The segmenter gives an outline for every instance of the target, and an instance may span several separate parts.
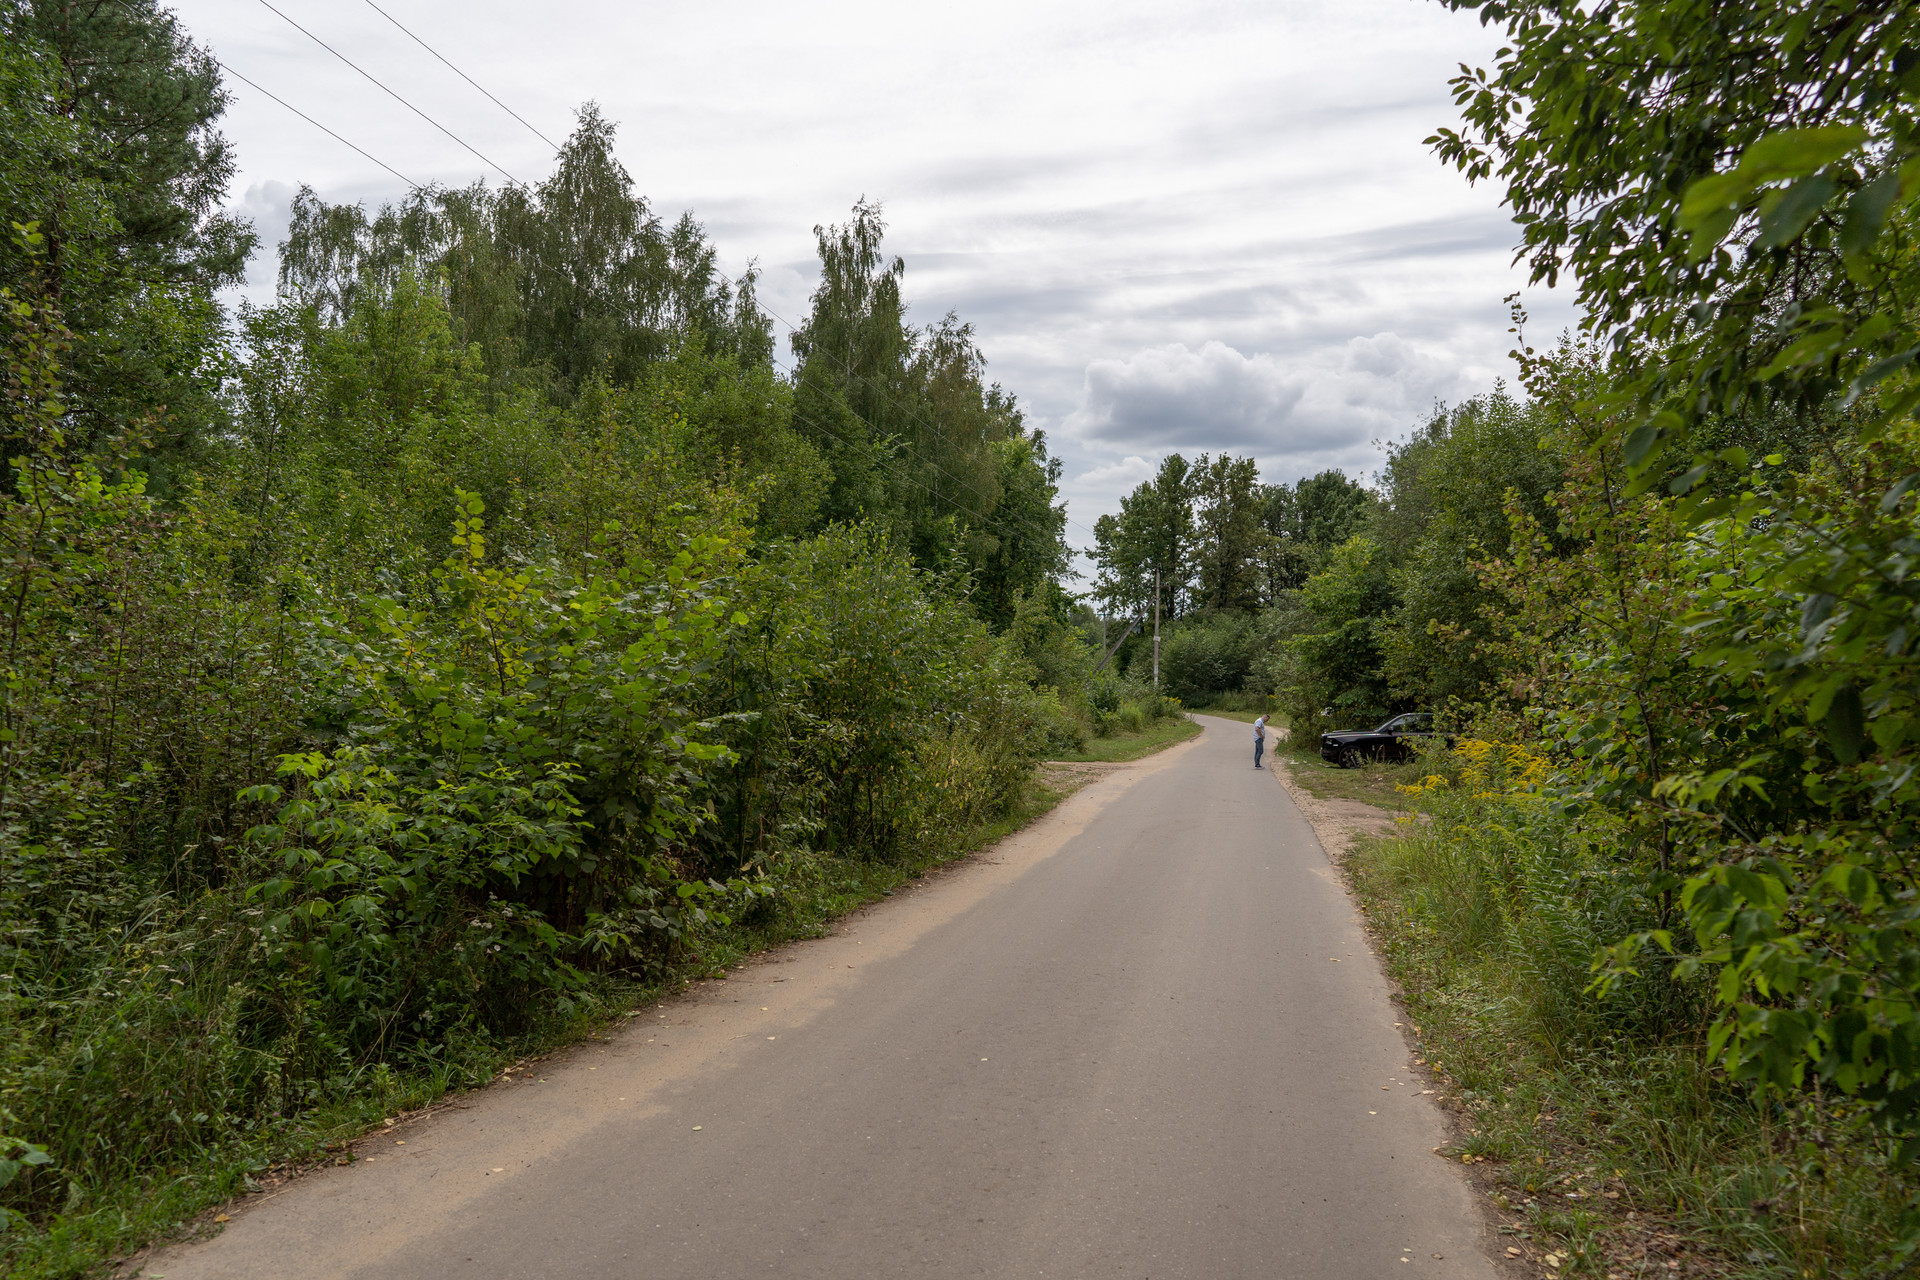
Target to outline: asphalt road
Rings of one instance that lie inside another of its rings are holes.
[[[832,937],[790,947],[634,1017],[614,1036],[363,1144],[354,1166],[329,1168],[241,1206],[221,1236],[144,1259],[137,1273],[175,1280],[284,1277],[717,1280],[739,1277],[1059,1277],[1220,1280],[1494,1276],[1465,1182],[1431,1150],[1446,1140],[1440,1115],[1418,1083],[1378,964],[1311,830],[1269,772],[1252,770],[1248,726],[1209,718],[1203,737],[1104,778],[998,849],[845,921]]]

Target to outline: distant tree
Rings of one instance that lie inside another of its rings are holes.
[[[1261,598],[1260,570],[1269,537],[1262,525],[1262,496],[1255,459],[1223,454],[1214,460],[1203,454],[1194,466],[1189,485],[1195,504],[1192,559],[1197,570],[1199,604],[1206,609],[1245,612],[1258,609]]]
[[[1112,614],[1150,612],[1153,608],[1156,571],[1160,582],[1160,608],[1163,619],[1175,618],[1190,608],[1193,577],[1192,549],[1194,544],[1193,473],[1185,458],[1176,453],[1165,457],[1154,479],[1143,483],[1122,499],[1120,512],[1097,519],[1092,557],[1099,569],[1094,592]]]
[[[1268,604],[1279,600],[1283,592],[1302,588],[1331,550],[1367,527],[1378,505],[1374,494],[1338,470],[1328,470],[1296,482],[1265,485],[1260,487],[1260,521],[1266,536],[1260,549],[1259,574],[1262,592]]]

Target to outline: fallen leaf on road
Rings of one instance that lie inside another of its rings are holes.
[[[692,1127],[693,1131],[699,1131],[704,1127],[697,1125]]]
[[[230,1215],[224,1214],[219,1214],[214,1217],[213,1221],[216,1223],[225,1223],[231,1220]]]

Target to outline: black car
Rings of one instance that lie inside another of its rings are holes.
[[[1429,713],[1408,713],[1393,717],[1373,730],[1341,730],[1322,733],[1320,751],[1322,759],[1345,768],[1355,768],[1369,761],[1404,761],[1414,757],[1426,740],[1435,737]]]

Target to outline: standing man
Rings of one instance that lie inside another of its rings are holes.
[[[1268,716],[1263,713],[1256,720],[1253,725],[1255,746],[1254,755],[1254,767],[1260,770]]]

